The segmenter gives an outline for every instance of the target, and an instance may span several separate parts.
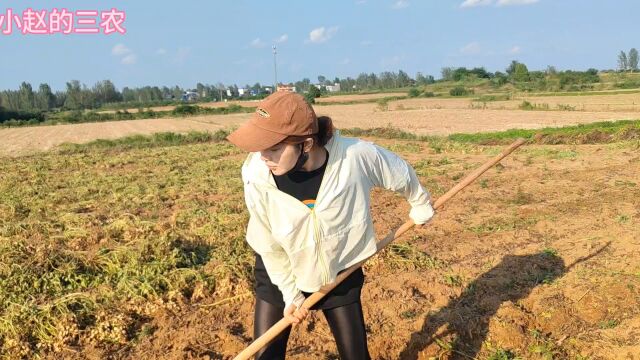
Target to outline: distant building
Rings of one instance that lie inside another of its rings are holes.
[[[291,84],[287,84],[289,85],[279,85],[277,86],[277,90],[278,92],[282,91],[289,92],[296,92],[296,87]]]
[[[182,101],[196,101],[198,98],[198,93],[194,91],[185,91],[182,95]]]
[[[334,85],[326,85],[325,87],[328,92],[338,92],[342,89],[341,88],[339,83],[335,83]]]
[[[324,89],[329,92],[337,92],[341,91],[341,87],[339,83],[334,83],[334,85],[327,85],[320,83],[316,84],[312,84],[319,89]]]

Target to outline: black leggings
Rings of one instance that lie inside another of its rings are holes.
[[[367,343],[364,320],[361,303],[357,302],[351,304],[322,310],[335,339],[341,360],[370,359]],[[254,316],[254,340],[266,332],[269,328],[283,318],[283,308],[269,303],[256,297],[256,304]],[[269,344],[256,354],[256,359],[260,360],[285,359],[286,350],[291,328],[290,326]]]

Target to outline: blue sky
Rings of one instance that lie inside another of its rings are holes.
[[[36,10],[66,8],[70,10],[106,10],[113,7],[126,11],[125,34],[23,35],[19,32],[0,36],[0,89],[17,89],[21,81],[29,81],[35,89],[43,81],[56,90],[63,89],[67,80],[77,79],[91,87],[98,80],[111,79],[118,88],[148,85],[194,87],[197,82],[234,84],[273,83],[273,44],[278,45],[278,80],[288,82],[308,77],[315,82],[318,75],[332,77],[356,77],[359,73],[404,70],[413,77],[418,71],[438,77],[443,66],[485,66],[489,71],[503,70],[513,58],[524,62],[532,69],[543,69],[550,64],[559,69],[615,68],[618,51],[640,48],[640,28],[638,24],[639,0],[399,0],[251,1],[115,1],[4,1],[0,2],[0,15],[8,8],[20,13],[30,7]]]

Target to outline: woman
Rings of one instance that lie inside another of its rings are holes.
[[[302,307],[305,297],[335,280],[337,274],[375,253],[377,242],[369,209],[369,192],[374,187],[381,187],[401,193],[411,205],[410,216],[417,225],[428,223],[434,214],[429,194],[420,184],[414,170],[397,155],[369,142],[340,136],[338,131],[334,132],[330,117],[318,117],[301,95],[278,91],[264,99],[259,105],[251,120],[228,136],[229,141],[250,153],[241,168],[246,202],[250,215],[246,236],[247,241],[256,253],[255,278],[256,304],[254,318],[254,337],[259,337],[284,316],[294,323],[300,323],[308,314],[308,309]],[[341,359],[369,359],[365,327],[360,297],[365,274],[359,268],[311,309],[322,309],[334,336]],[[257,359],[284,359],[290,327],[257,355]]]

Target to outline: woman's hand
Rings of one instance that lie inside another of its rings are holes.
[[[285,309],[284,314],[284,318],[291,322],[291,323],[298,324],[308,316],[309,312],[309,310],[303,306],[299,309],[296,308],[298,307],[294,304],[290,304],[288,308]]]

